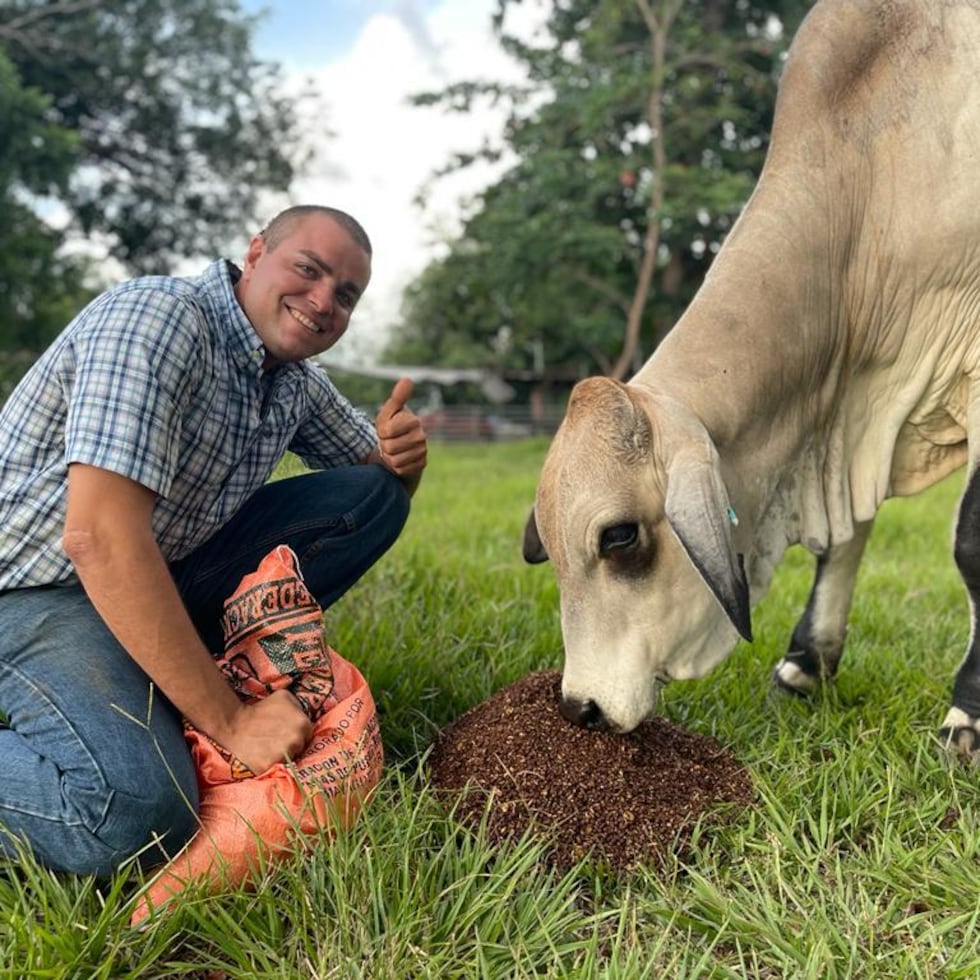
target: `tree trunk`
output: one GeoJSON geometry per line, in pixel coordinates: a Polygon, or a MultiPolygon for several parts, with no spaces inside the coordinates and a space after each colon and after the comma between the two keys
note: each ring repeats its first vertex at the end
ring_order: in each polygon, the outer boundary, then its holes
{"type": "Polygon", "coordinates": [[[655,10],[649,0],[635,0],[649,29],[652,61],[650,90],[647,101],[647,120],[651,130],[651,156],[652,176],[651,195],[647,213],[647,228],[637,282],[628,313],[622,350],[610,373],[613,378],[621,381],[632,368],[637,351],[643,316],[657,263],[660,239],[660,218],[665,194],[664,179],[666,156],[663,134],[663,88],[666,75],[666,53],[669,31],[683,0],[663,0],[655,10]]]}

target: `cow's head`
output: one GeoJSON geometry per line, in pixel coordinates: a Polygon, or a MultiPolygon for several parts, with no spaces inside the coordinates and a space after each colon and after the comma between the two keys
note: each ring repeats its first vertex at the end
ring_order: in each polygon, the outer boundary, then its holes
{"type": "Polygon", "coordinates": [[[660,685],[667,680],[703,676],[734,647],[738,634],[751,640],[748,585],[731,537],[734,518],[714,445],[698,418],[674,399],[604,378],[589,378],[574,387],[565,416],[544,462],[533,510],[524,532],[524,558],[531,563],[551,559],[557,577],[565,655],[562,689],[562,714],[582,725],[630,731],[654,711],[660,685]]]}

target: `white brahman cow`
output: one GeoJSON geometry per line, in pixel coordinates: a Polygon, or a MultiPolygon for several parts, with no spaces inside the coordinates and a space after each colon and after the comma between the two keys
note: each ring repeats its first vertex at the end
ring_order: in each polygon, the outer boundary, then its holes
{"type": "MultiPolygon", "coordinates": [[[[980,2],[968,0],[821,0],[810,12],[793,42],[780,85],[770,149],[757,187],[690,306],[645,366],[625,385],[606,378],[587,378],[576,386],[546,459],[524,539],[524,557],[532,563],[550,558],[557,577],[565,654],[561,710],[579,724],[621,732],[631,730],[654,711],[659,686],[670,679],[701,677],[730,653],[740,635],[751,640],[750,604],[763,596],[786,547],[800,542],[818,557],[812,595],[773,677],[782,686],[804,694],[835,673],[841,655],[857,569],[878,507],[889,496],[917,493],[969,461],[969,474],[956,528],[955,558],[969,593],[975,622],[980,589],[980,123],[980,2]]],[[[968,754],[980,748],[980,640],[975,629],[942,728],[947,741],[968,754]]]]}

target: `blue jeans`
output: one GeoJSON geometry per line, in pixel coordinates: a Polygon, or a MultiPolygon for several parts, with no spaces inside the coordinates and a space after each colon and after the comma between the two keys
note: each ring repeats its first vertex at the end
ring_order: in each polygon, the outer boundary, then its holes
{"type": "MultiPolygon", "coordinates": [[[[135,854],[148,867],[175,853],[196,832],[198,798],[195,774],[182,733],[181,718],[109,632],[79,585],[10,590],[0,594],[0,712],[8,718],[0,727],[0,855],[15,855],[15,836],[46,866],[60,871],[106,875],[135,854]]],[[[306,584],[324,609],[348,590],[396,540],[408,516],[409,498],[400,481],[380,466],[367,465],[308,474],[264,485],[225,527],[192,554],[171,566],[173,577],[204,640],[215,653],[223,647],[219,620],[224,600],[276,545],[288,544],[298,555],[306,584]]]]}

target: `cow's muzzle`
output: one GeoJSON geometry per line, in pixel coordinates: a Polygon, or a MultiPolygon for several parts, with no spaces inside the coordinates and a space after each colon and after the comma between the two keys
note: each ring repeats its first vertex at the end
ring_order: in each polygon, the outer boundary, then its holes
{"type": "Polygon", "coordinates": [[[562,716],[568,721],[578,726],[597,731],[608,731],[610,726],[599,705],[591,699],[582,700],[574,697],[563,697],[560,702],[559,709],[562,716]]]}

